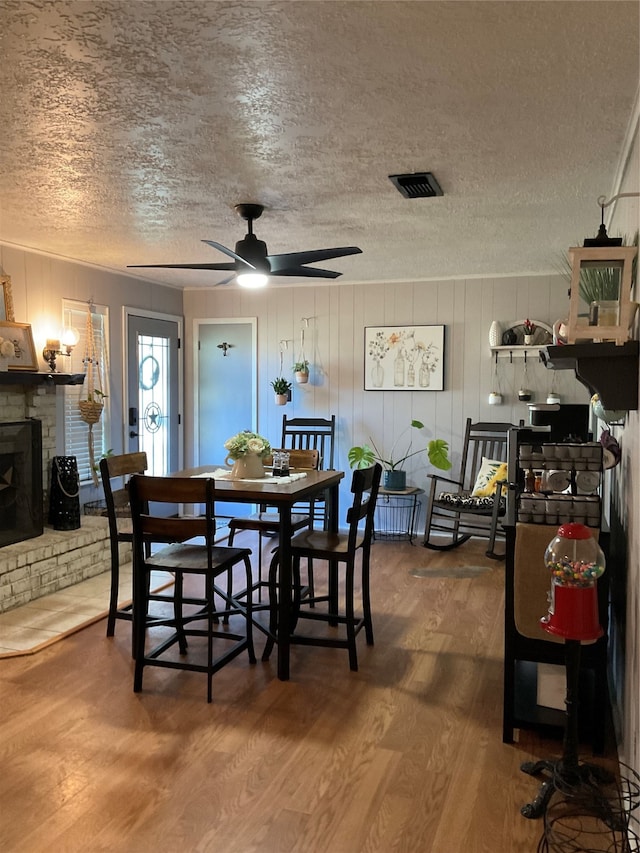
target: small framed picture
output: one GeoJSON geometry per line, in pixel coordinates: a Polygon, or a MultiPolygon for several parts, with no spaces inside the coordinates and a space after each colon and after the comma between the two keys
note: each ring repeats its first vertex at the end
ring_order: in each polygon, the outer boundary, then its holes
{"type": "Polygon", "coordinates": [[[395,391],[440,391],[444,389],[444,335],[445,327],[441,325],[423,326],[365,327],[365,344],[364,389],[368,391],[386,390],[395,391]]]}
{"type": "Polygon", "coordinates": [[[0,321],[0,340],[8,340],[13,344],[14,352],[8,358],[8,370],[38,371],[38,362],[32,332],[31,325],[7,321],[0,321]]]}

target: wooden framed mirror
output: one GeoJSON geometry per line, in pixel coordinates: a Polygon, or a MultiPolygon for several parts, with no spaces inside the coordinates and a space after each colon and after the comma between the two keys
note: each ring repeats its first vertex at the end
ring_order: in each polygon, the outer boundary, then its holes
{"type": "Polygon", "coordinates": [[[11,285],[11,280],[9,276],[0,276],[0,322],[6,321],[11,322],[15,322],[11,285]]]}

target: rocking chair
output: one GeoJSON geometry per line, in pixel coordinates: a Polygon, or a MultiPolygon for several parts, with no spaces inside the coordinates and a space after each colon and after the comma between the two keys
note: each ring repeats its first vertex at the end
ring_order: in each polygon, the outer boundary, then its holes
{"type": "Polygon", "coordinates": [[[424,547],[436,550],[449,550],[463,544],[473,536],[488,539],[487,556],[494,559],[504,559],[504,554],[495,553],[496,539],[504,540],[504,532],[500,523],[506,509],[507,455],[507,441],[508,431],[515,426],[509,423],[474,423],[467,418],[459,475],[456,480],[439,475],[428,475],[431,482],[427,507],[425,526],[424,547]]]}

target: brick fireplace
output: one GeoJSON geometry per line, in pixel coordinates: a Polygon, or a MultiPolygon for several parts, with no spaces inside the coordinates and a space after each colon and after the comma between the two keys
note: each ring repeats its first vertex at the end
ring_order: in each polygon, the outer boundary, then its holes
{"type": "Polygon", "coordinates": [[[43,531],[43,507],[41,423],[37,418],[14,422],[0,422],[0,547],[41,535],[43,531]]]}
{"type": "MultiPolygon", "coordinates": [[[[0,613],[110,570],[109,533],[107,519],[93,516],[82,516],[80,530],[56,531],[45,525],[41,535],[0,547],[0,613]]],[[[0,373],[0,423],[27,421],[32,418],[41,422],[42,449],[41,505],[45,521],[47,517],[49,498],[48,494],[52,459],[56,454],[56,389],[64,381],[63,377],[52,378],[41,374],[32,374],[22,377],[0,373]],[[19,384],[22,378],[26,384],[19,384]]],[[[129,556],[124,550],[120,558],[125,559],[129,556]]]]}
{"type": "MultiPolygon", "coordinates": [[[[52,384],[31,386],[0,384],[0,422],[18,422],[33,418],[40,420],[42,427],[42,460],[43,508],[47,507],[48,501],[49,474],[52,459],[56,452],[56,386],[52,384]]],[[[46,518],[46,508],[44,514],[46,518]]]]}

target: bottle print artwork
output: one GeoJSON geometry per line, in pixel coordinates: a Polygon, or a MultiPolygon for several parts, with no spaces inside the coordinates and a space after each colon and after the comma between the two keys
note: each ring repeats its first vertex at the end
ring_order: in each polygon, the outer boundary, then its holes
{"type": "Polygon", "coordinates": [[[405,384],[405,365],[404,350],[400,348],[396,356],[394,363],[394,386],[399,387],[403,387],[405,384]]]}

